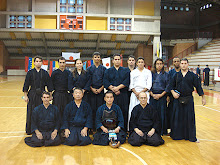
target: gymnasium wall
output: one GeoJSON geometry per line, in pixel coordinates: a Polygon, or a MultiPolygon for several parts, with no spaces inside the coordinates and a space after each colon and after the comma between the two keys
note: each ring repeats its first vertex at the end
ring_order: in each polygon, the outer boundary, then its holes
{"type": "Polygon", "coordinates": [[[38,29],[56,29],[57,27],[57,16],[48,16],[40,15],[36,15],[35,18],[35,28],[38,29]]]}
{"type": "Polygon", "coordinates": [[[7,64],[9,56],[7,49],[6,49],[4,44],[1,40],[0,42],[0,72],[1,74],[4,70],[5,72],[5,67],[7,64]]]}
{"type": "Polygon", "coordinates": [[[190,47],[196,43],[178,43],[174,46],[172,54],[171,58],[172,57],[180,53],[190,47]]]}
{"type": "Polygon", "coordinates": [[[137,0],[135,1],[134,10],[134,14],[137,15],[141,15],[154,16],[154,1],[147,1],[141,0],[137,0]]]}
{"type": "Polygon", "coordinates": [[[45,0],[47,1],[43,0],[39,0],[35,1],[35,11],[38,12],[56,12],[56,1],[54,0],[45,0]]]}
{"type": "Polygon", "coordinates": [[[107,30],[107,18],[97,17],[87,17],[86,20],[86,30],[107,30]]]}
{"type": "Polygon", "coordinates": [[[100,14],[107,14],[108,12],[108,0],[87,0],[87,13],[100,14]]]}

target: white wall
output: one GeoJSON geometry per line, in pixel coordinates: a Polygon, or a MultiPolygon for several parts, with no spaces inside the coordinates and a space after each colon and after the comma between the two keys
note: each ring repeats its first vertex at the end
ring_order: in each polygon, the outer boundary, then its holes
{"type": "Polygon", "coordinates": [[[87,0],[87,13],[100,14],[107,14],[108,10],[108,0],[87,0]]]}
{"type": "Polygon", "coordinates": [[[35,11],[38,12],[56,12],[56,0],[35,0],[35,11]]]}
{"type": "Polygon", "coordinates": [[[10,11],[21,11],[26,12],[31,10],[31,0],[7,0],[7,10],[10,11]]]}
{"type": "Polygon", "coordinates": [[[0,15],[0,28],[6,28],[6,15],[0,15]]]}
{"type": "Polygon", "coordinates": [[[198,49],[205,45],[213,39],[198,39],[198,49]]]}
{"type": "Polygon", "coordinates": [[[154,21],[139,19],[135,19],[134,23],[134,27],[133,31],[140,31],[155,32],[160,32],[160,21],[154,21]]]}
{"type": "Polygon", "coordinates": [[[110,0],[110,13],[112,14],[116,14],[131,15],[132,13],[132,0],[110,0]]]}

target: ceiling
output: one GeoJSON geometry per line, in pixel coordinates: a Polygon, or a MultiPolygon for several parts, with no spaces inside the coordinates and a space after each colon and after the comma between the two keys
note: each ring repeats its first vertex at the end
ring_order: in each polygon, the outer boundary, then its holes
{"type": "Polygon", "coordinates": [[[100,34],[96,33],[90,34],[80,33],[50,32],[22,32],[4,31],[6,32],[0,31],[0,38],[4,43],[11,57],[20,57],[29,56],[40,55],[44,57],[55,57],[60,56],[62,52],[81,52],[81,57],[86,59],[87,57],[91,57],[94,51],[99,51],[102,55],[107,56],[114,55],[112,54],[118,53],[123,54],[125,57],[133,54],[138,44],[142,43],[146,43],[150,37],[149,35],[129,34],[100,34]]]}

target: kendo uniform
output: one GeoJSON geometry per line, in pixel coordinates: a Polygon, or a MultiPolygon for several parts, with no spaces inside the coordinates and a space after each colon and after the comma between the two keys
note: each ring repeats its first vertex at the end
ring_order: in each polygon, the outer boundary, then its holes
{"type": "Polygon", "coordinates": [[[202,71],[205,72],[205,76],[204,83],[205,86],[209,86],[209,76],[210,68],[206,68],[202,71]]]}
{"type": "Polygon", "coordinates": [[[124,130],[124,121],[122,113],[120,107],[113,103],[110,109],[105,105],[107,104],[104,104],[98,108],[96,115],[96,127],[97,131],[94,135],[94,139],[92,143],[95,145],[101,145],[106,146],[104,145],[109,145],[109,134],[102,131],[103,130],[99,127],[103,126],[107,128],[109,130],[113,130],[119,126],[121,127],[119,133],[116,133],[117,137],[117,140],[121,142],[119,143],[122,144],[126,141],[126,137],[127,135],[125,131],[124,130]]]}
{"type": "MultiPolygon", "coordinates": [[[[93,88],[98,89],[102,87],[103,85],[103,81],[104,73],[106,69],[103,65],[99,65],[96,69],[96,67],[97,66],[93,65],[87,68],[88,75],[89,74],[91,79],[90,81],[91,85],[89,85],[93,88]]],[[[93,111],[93,128],[95,131],[95,122],[96,112],[98,108],[99,107],[104,104],[104,89],[98,94],[94,94],[90,89],[89,94],[89,103],[93,111]]]]}
{"type": "Polygon", "coordinates": [[[151,105],[147,104],[144,109],[140,104],[139,104],[135,106],[132,112],[130,121],[129,125],[130,135],[127,142],[133,146],[140,146],[143,144],[149,145],[152,146],[158,146],[164,144],[164,141],[160,135],[161,132],[160,127],[160,120],[157,111],[155,111],[151,105]],[[137,134],[134,130],[136,127],[144,133],[144,136],[142,137],[137,134]],[[153,127],[155,129],[155,133],[150,137],[147,135],[148,133],[153,127]]]}
{"type": "MultiPolygon", "coordinates": [[[[174,98],[171,92],[170,91],[166,94],[169,96],[170,100],[168,104],[167,113],[167,129],[170,129],[172,124],[173,124],[171,118],[172,120],[173,108],[173,104],[174,98]]],[[[168,72],[169,76],[169,81],[172,79],[175,74],[176,73],[177,73],[175,69],[172,69],[168,72]]]]}
{"type": "Polygon", "coordinates": [[[53,141],[51,138],[51,133],[56,129],[57,131],[58,132],[60,128],[60,118],[59,111],[57,107],[53,105],[49,105],[47,109],[45,108],[43,104],[42,104],[34,108],[34,109],[32,113],[32,120],[31,127],[32,137],[26,137],[25,139],[25,143],[30,146],[32,147],[51,146],[56,146],[60,144],[61,144],[61,142],[59,134],[57,133],[57,135],[53,141]],[[43,139],[38,139],[36,135],[35,130],[39,130],[42,133],[43,139]]]}
{"type": "Polygon", "coordinates": [[[128,115],[129,103],[128,93],[128,89],[130,82],[130,71],[128,68],[120,67],[119,68],[117,71],[114,66],[105,71],[103,82],[104,84],[104,86],[107,90],[110,85],[117,86],[121,84],[125,85],[125,88],[120,89],[120,93],[119,95],[115,95],[114,93],[114,103],[120,107],[123,114],[124,120],[124,128],[127,128],[128,115]]]}
{"type": "Polygon", "coordinates": [[[53,95],[53,105],[56,105],[58,108],[60,112],[60,113],[62,119],[64,108],[65,110],[65,106],[72,100],[72,96],[71,95],[68,91],[68,77],[71,73],[71,72],[67,70],[61,71],[60,69],[56,69],[56,70],[52,72],[51,78],[55,92],[54,90],[53,95]]]}
{"type": "Polygon", "coordinates": [[[42,103],[41,95],[44,90],[46,85],[49,92],[52,92],[53,88],[53,85],[50,77],[48,73],[48,72],[43,69],[40,69],[39,73],[35,68],[27,72],[23,88],[23,92],[28,92],[28,95],[29,101],[27,105],[27,111],[26,128],[26,132],[27,134],[31,134],[31,118],[33,109],[42,103]],[[29,91],[29,89],[30,85],[31,87],[29,91]]]}
{"type": "Polygon", "coordinates": [[[201,82],[198,76],[192,72],[188,71],[184,78],[181,72],[177,72],[171,80],[169,88],[171,89],[169,90],[177,90],[180,94],[180,95],[179,99],[174,99],[173,106],[173,113],[172,120],[171,131],[170,135],[172,139],[177,140],[181,140],[183,139],[188,140],[193,142],[197,141],[196,136],[195,118],[194,103],[192,93],[194,91],[194,87],[195,87],[199,96],[204,95],[204,94],[203,90],[201,86],[201,82]],[[183,99],[186,100],[184,104],[179,102],[183,99]]]}
{"type": "Polygon", "coordinates": [[[83,98],[84,101],[88,102],[88,92],[90,89],[90,77],[88,73],[89,72],[85,72],[85,74],[84,74],[81,72],[80,76],[77,71],[75,74],[75,77],[73,77],[73,73],[69,74],[68,81],[68,88],[71,93],[74,91],[72,89],[75,87],[80,88],[85,90],[83,98]]]}
{"type": "MultiPolygon", "coordinates": [[[[150,100],[150,105],[152,105],[158,112],[159,117],[161,126],[161,135],[165,134],[166,136],[167,132],[167,94],[166,94],[158,100],[154,99],[151,95],[150,100]]],[[[158,75],[158,73],[152,73],[152,86],[151,90],[153,93],[154,94],[160,94],[164,91],[169,92],[168,87],[169,83],[169,79],[168,74],[167,72],[162,73],[161,71],[158,75]]]]}
{"type": "Polygon", "coordinates": [[[66,138],[64,144],[66,145],[73,146],[75,145],[82,146],[86,145],[91,144],[92,140],[90,139],[88,131],[87,132],[87,136],[83,137],[82,135],[81,137],[81,131],[84,127],[91,128],[92,128],[92,110],[90,106],[87,102],[83,101],[81,103],[80,107],[78,108],[75,102],[76,101],[71,101],[66,107],[64,111],[63,118],[63,124],[61,129],[68,129],[70,130],[70,134],[68,138],[66,138]]]}

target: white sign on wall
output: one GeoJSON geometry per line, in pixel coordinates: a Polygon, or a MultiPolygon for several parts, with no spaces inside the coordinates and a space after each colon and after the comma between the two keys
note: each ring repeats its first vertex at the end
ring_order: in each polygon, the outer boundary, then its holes
{"type": "Polygon", "coordinates": [[[214,68],[214,80],[216,81],[220,81],[220,69],[216,68],[215,70],[214,68]]]}

